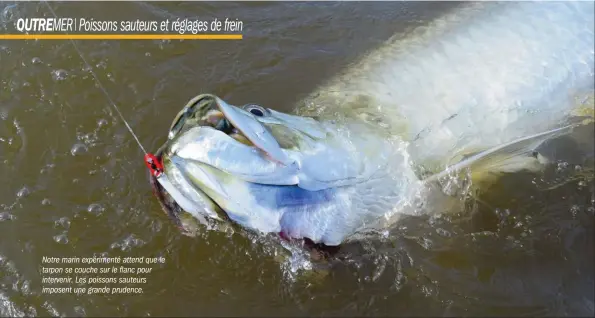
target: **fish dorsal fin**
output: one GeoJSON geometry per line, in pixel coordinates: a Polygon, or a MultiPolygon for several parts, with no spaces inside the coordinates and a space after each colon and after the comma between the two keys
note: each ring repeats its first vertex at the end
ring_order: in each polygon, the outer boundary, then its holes
{"type": "Polygon", "coordinates": [[[474,182],[483,181],[490,177],[496,177],[504,173],[510,173],[524,170],[537,171],[548,161],[535,150],[546,141],[553,138],[569,133],[577,125],[569,125],[560,128],[517,139],[507,143],[499,145],[469,156],[439,172],[423,180],[425,182],[433,182],[450,174],[468,168],[471,170],[471,175],[474,182]]]}

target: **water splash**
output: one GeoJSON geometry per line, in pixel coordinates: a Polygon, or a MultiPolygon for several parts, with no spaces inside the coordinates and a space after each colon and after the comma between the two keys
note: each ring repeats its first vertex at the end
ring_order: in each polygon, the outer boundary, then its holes
{"type": "Polygon", "coordinates": [[[7,211],[2,211],[4,212],[0,212],[0,222],[9,221],[16,219],[16,217],[7,211]]]}
{"type": "Polygon", "coordinates": [[[131,234],[119,242],[116,242],[110,245],[110,249],[119,249],[124,252],[126,252],[138,247],[145,245],[146,243],[145,241],[137,237],[133,234],[131,234]]]}
{"type": "Polygon", "coordinates": [[[87,208],[87,212],[96,216],[98,216],[102,214],[105,210],[105,209],[101,204],[95,203],[91,203],[87,208]]]}
{"type": "Polygon", "coordinates": [[[70,152],[72,156],[79,156],[88,152],[88,148],[85,144],[77,143],[73,145],[70,152]]]}
{"type": "Polygon", "coordinates": [[[69,243],[69,240],[66,232],[53,236],[53,239],[56,243],[65,245],[69,243]]]}
{"type": "Polygon", "coordinates": [[[52,78],[55,81],[63,81],[67,79],[69,74],[68,73],[66,70],[62,69],[57,69],[59,70],[54,70],[51,72],[52,78]]]}

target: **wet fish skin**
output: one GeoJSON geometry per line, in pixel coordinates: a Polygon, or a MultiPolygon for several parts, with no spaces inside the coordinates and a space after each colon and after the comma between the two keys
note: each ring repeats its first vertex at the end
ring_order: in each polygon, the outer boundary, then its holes
{"type": "Polygon", "coordinates": [[[440,167],[455,154],[477,151],[509,142],[515,139],[561,127],[581,108],[593,109],[595,26],[594,3],[589,1],[532,2],[534,1],[498,2],[473,2],[407,34],[396,35],[352,65],[345,71],[318,88],[307,98],[296,105],[297,114],[329,119],[343,113],[346,117],[367,116],[410,143],[409,153],[414,161],[420,164],[440,167]]]}

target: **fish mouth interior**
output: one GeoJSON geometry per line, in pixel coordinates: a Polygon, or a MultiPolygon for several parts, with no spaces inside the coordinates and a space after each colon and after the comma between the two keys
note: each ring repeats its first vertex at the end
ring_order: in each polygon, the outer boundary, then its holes
{"type": "Polygon", "coordinates": [[[177,117],[170,129],[169,138],[171,139],[196,126],[211,127],[225,133],[237,141],[250,146],[255,146],[248,138],[227,119],[221,110],[216,96],[209,94],[202,94],[190,100],[177,117]]]}

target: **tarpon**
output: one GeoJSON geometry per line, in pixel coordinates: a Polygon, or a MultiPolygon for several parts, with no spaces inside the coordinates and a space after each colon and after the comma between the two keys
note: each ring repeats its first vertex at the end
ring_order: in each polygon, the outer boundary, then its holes
{"type": "Polygon", "coordinates": [[[403,213],[423,213],[411,203],[430,197],[428,184],[453,171],[470,169],[474,172],[498,173],[540,169],[548,160],[538,152],[544,141],[568,132],[585,121],[578,115],[592,112],[594,76],[594,2],[522,2],[488,3],[480,2],[467,5],[407,34],[395,36],[298,103],[292,115],[259,105],[234,106],[215,96],[206,94],[195,97],[179,113],[159,154],[164,170],[154,181],[161,199],[199,218],[226,218],[248,229],[263,233],[280,233],[289,238],[304,238],[330,246],[338,245],[358,233],[387,227],[403,213]]]}

